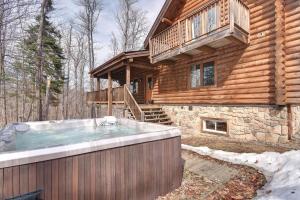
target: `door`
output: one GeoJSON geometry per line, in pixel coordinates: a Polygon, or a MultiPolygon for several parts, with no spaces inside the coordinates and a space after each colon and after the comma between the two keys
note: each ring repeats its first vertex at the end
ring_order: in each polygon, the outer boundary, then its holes
{"type": "Polygon", "coordinates": [[[147,104],[152,103],[152,93],[154,84],[153,79],[153,75],[147,75],[146,78],[146,82],[145,80],[146,86],[145,97],[145,101],[147,104]]]}

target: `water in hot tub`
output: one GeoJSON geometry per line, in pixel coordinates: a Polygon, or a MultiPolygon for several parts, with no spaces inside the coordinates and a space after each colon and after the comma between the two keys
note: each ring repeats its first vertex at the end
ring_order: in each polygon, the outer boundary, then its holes
{"type": "Polygon", "coordinates": [[[16,137],[16,151],[32,150],[50,147],[60,146],[79,143],[99,140],[102,139],[113,138],[123,136],[134,135],[140,133],[137,129],[130,127],[122,125],[118,125],[116,126],[100,126],[95,129],[94,127],[78,127],[74,128],[54,129],[34,130],[24,133],[18,133],[16,137]]]}

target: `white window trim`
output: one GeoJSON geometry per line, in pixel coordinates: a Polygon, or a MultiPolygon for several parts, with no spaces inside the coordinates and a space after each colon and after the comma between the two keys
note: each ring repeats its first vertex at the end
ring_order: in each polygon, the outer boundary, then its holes
{"type": "Polygon", "coordinates": [[[221,131],[216,130],[216,123],[218,122],[223,122],[224,124],[224,121],[227,125],[228,126],[227,122],[228,123],[226,120],[207,119],[203,119],[202,121],[203,125],[203,131],[208,132],[222,134],[227,135],[228,133],[228,129],[227,132],[221,131]],[[209,129],[206,128],[206,122],[209,121],[210,121],[215,123],[215,130],[209,129]]]}

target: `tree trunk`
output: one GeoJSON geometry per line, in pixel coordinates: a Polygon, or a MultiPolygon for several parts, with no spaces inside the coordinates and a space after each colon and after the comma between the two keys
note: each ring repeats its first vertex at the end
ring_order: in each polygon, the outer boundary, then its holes
{"type": "Polygon", "coordinates": [[[49,111],[50,97],[50,93],[51,81],[51,77],[47,77],[46,91],[45,102],[45,109],[43,113],[44,113],[43,119],[46,120],[48,120],[49,111]]]}
{"type": "Polygon", "coordinates": [[[38,81],[38,99],[39,103],[38,110],[38,120],[41,121],[43,120],[43,113],[42,92],[43,74],[44,57],[43,48],[43,37],[44,27],[45,15],[45,11],[48,1],[49,0],[43,0],[41,6],[40,14],[40,18],[37,43],[38,47],[37,63],[38,73],[38,77],[37,75],[38,81]]]}

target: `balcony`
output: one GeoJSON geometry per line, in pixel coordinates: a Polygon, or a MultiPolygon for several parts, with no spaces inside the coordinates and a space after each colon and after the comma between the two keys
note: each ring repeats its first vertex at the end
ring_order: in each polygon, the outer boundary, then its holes
{"type": "Polygon", "coordinates": [[[239,0],[214,0],[196,10],[185,18],[176,22],[176,23],[150,39],[150,57],[153,64],[166,60],[175,60],[179,58],[183,55],[191,56],[198,53],[205,52],[212,52],[217,48],[224,46],[237,41],[240,43],[249,44],[249,38],[250,14],[248,7],[239,0]]]}
{"type": "MultiPolygon", "coordinates": [[[[108,89],[105,89],[105,90],[90,92],[88,92],[86,93],[87,103],[103,104],[107,104],[108,102],[108,89]]],[[[123,104],[124,102],[124,86],[120,87],[114,88],[112,90],[112,103],[115,104],[123,104]]]]}

